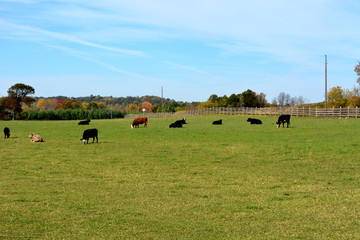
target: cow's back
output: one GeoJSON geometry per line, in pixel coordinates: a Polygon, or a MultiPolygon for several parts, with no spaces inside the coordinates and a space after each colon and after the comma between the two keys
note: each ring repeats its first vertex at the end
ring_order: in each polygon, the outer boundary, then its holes
{"type": "Polygon", "coordinates": [[[98,130],[96,129],[88,129],[84,131],[83,134],[83,139],[86,139],[97,136],[98,134],[98,130]]]}

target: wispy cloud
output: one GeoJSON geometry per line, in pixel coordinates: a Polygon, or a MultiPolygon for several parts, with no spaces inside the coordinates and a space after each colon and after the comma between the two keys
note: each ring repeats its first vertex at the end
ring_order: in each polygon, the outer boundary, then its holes
{"type": "Polygon", "coordinates": [[[139,57],[147,57],[146,54],[140,51],[119,48],[117,47],[111,47],[95,43],[78,38],[71,35],[57,32],[49,31],[38,28],[33,27],[24,25],[20,25],[9,23],[5,21],[0,21],[0,29],[9,30],[3,37],[27,36],[31,39],[35,38],[38,39],[42,39],[43,41],[51,39],[56,40],[78,44],[84,46],[95,48],[112,52],[129,55],[139,57]]]}
{"type": "Polygon", "coordinates": [[[133,72],[123,70],[111,64],[95,59],[91,54],[84,52],[65,47],[61,46],[51,45],[47,45],[48,48],[56,49],[66,53],[70,55],[88,62],[94,63],[98,65],[102,66],[112,71],[123,74],[128,76],[147,81],[152,81],[156,79],[149,77],[133,72]]]}
{"type": "Polygon", "coordinates": [[[193,66],[189,66],[180,64],[174,62],[168,61],[165,62],[165,63],[175,67],[179,69],[183,69],[184,70],[193,72],[202,74],[216,78],[217,77],[213,75],[208,72],[201,70],[193,66]]]}

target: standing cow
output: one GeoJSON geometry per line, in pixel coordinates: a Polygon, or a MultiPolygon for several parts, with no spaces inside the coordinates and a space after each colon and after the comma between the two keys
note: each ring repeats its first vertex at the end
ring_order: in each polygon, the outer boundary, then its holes
{"type": "Polygon", "coordinates": [[[140,124],[144,124],[144,127],[147,127],[147,121],[148,121],[147,117],[141,117],[143,118],[138,118],[134,119],[133,123],[131,124],[131,128],[138,127],[138,129],[140,124]]]}
{"type": "Polygon", "coordinates": [[[277,122],[276,123],[278,129],[281,125],[282,124],[283,124],[283,128],[284,128],[284,124],[287,123],[287,128],[289,127],[290,123],[290,119],[291,115],[287,115],[289,114],[285,115],[280,115],[277,122]]]}
{"type": "Polygon", "coordinates": [[[10,137],[10,129],[7,127],[5,127],[3,131],[4,131],[4,135],[5,137],[4,136],[5,139],[10,137]]]}
{"type": "Polygon", "coordinates": [[[96,129],[88,129],[83,132],[83,136],[82,139],[80,139],[83,143],[84,145],[86,140],[86,143],[88,143],[89,138],[93,138],[93,144],[95,140],[95,137],[98,144],[98,130],[96,129]]]}

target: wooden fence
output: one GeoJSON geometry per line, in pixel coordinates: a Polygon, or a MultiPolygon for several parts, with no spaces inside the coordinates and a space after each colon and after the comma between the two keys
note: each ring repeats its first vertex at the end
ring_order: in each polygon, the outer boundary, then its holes
{"type": "Polygon", "coordinates": [[[360,117],[360,112],[359,108],[329,108],[325,109],[311,108],[294,108],[290,107],[268,108],[249,108],[245,107],[233,108],[218,107],[216,108],[211,108],[192,110],[175,112],[173,113],[155,113],[133,114],[127,114],[125,118],[135,118],[141,116],[145,116],[151,118],[180,118],[189,116],[208,115],[218,114],[227,115],[261,115],[274,116],[284,114],[289,114],[293,116],[304,117],[337,117],[335,118],[348,117],[356,118],[360,117]]]}

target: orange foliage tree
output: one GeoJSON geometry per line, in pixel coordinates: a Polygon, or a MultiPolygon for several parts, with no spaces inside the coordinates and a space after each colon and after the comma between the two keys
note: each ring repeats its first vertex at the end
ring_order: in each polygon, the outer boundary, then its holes
{"type": "Polygon", "coordinates": [[[144,108],[146,112],[151,112],[152,108],[152,104],[150,102],[144,101],[141,106],[143,110],[144,108]]]}

